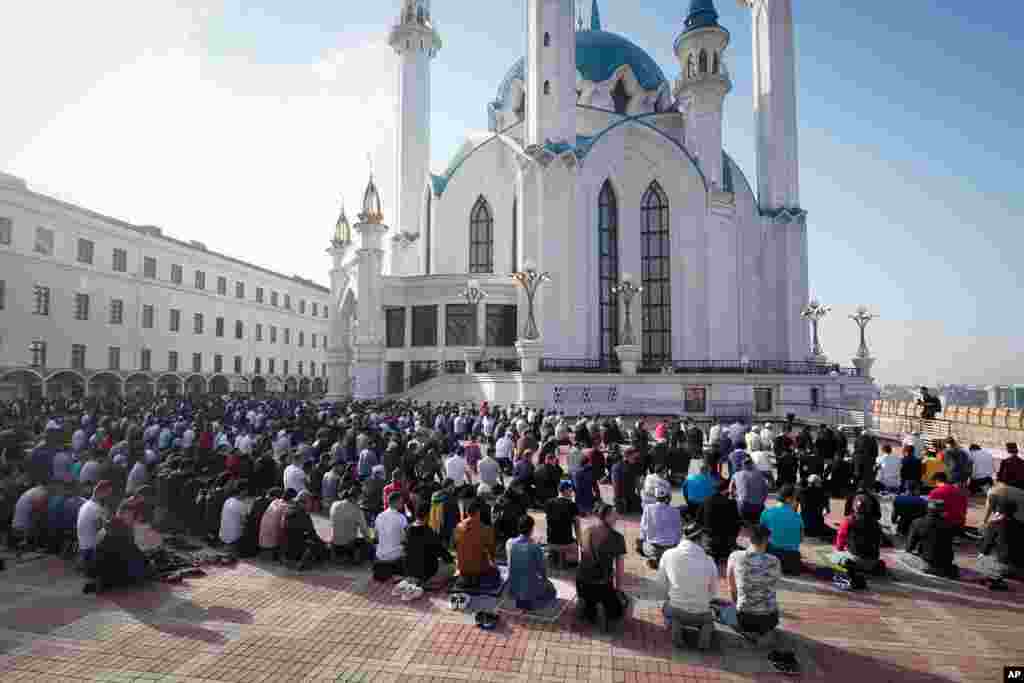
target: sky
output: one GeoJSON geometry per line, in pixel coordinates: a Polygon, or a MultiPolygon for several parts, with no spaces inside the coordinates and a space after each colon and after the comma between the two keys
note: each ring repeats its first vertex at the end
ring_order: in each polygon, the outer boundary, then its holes
{"type": "MultiPolygon", "coordinates": [[[[98,0],[89,3],[35,0],[0,3],[0,61],[4,66],[0,170],[24,178],[33,189],[133,223],[159,225],[167,233],[284,272],[326,283],[329,261],[324,252],[343,198],[354,214],[373,162],[388,216],[392,207],[395,58],[385,41],[400,0],[256,0],[98,0]]],[[[802,205],[808,212],[812,293],[835,308],[821,326],[825,352],[844,365],[857,349],[857,328],[846,316],[862,303],[880,316],[868,329],[878,380],[884,383],[1024,383],[1024,319],[1018,307],[1024,293],[1024,195],[1017,186],[1024,163],[1024,94],[1019,74],[1022,9],[1017,3],[936,3],[926,0],[844,3],[795,0],[802,205]]],[[[442,169],[469,130],[487,129],[486,107],[508,69],[524,51],[525,1],[433,0],[432,15],[444,43],[432,70],[432,162],[442,169]]],[[[756,187],[749,13],[732,0],[716,0],[721,22],[733,36],[727,57],[735,87],[725,103],[724,144],[756,187]]],[[[672,80],[680,71],[671,47],[685,16],[688,0],[600,0],[605,29],[625,35],[648,51],[672,80]]]]}

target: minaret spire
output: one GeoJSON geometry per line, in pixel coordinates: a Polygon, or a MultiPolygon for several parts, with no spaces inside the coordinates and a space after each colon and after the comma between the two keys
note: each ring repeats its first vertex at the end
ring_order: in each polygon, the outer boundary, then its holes
{"type": "Polygon", "coordinates": [[[592,0],[591,19],[591,31],[602,31],[600,12],[598,2],[598,0],[592,0]]]}

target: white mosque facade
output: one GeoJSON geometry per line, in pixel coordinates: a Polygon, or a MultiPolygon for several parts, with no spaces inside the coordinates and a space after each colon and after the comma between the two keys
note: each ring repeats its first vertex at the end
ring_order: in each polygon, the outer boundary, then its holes
{"type": "Polygon", "coordinates": [[[674,45],[679,75],[673,82],[643,48],[603,27],[597,0],[585,25],[572,0],[527,0],[526,56],[513,65],[486,106],[488,130],[469,134],[444,171],[430,171],[430,69],[442,46],[428,0],[405,0],[388,39],[398,55],[395,186],[395,215],[385,222],[375,182],[367,188],[358,222],[351,226],[342,211],[332,245],[331,290],[340,314],[332,317],[328,363],[331,390],[364,398],[392,395],[439,399],[458,397],[627,411],[677,407],[679,412],[712,412],[715,405],[771,406],[852,402],[872,387],[868,372],[835,370],[811,353],[810,325],[800,316],[809,299],[806,214],[800,204],[792,0],[740,0],[752,10],[757,166],[753,184],[722,147],[722,111],[731,88],[728,31],[720,25],[713,0],[693,0],[674,45]],[[511,273],[547,274],[534,299],[536,334],[528,328],[529,299],[511,273]],[[642,286],[627,313],[621,285],[642,286]]]}

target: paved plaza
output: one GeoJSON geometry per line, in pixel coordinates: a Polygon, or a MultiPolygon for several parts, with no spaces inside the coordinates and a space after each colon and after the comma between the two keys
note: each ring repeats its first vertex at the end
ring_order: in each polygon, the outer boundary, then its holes
{"type": "MultiPolygon", "coordinates": [[[[628,590],[635,602],[622,634],[608,635],[576,622],[572,609],[573,579],[571,572],[553,572],[564,609],[550,624],[501,609],[499,629],[488,633],[477,628],[471,615],[451,611],[444,595],[431,595],[409,604],[391,596],[392,585],[372,582],[368,570],[323,569],[303,574],[269,562],[243,561],[234,567],[208,569],[208,575],[178,585],[154,584],[140,590],[120,590],[98,596],[82,594],[83,581],[68,564],[51,556],[20,562],[0,575],[0,681],[217,681],[240,683],[271,681],[359,681],[444,683],[456,681],[645,683],[710,681],[779,680],[762,652],[719,626],[717,646],[709,653],[673,650],[661,616],[652,571],[632,552],[626,563],[628,590]]],[[[782,613],[782,646],[794,649],[801,663],[803,680],[872,682],[998,681],[1004,665],[1024,662],[1024,584],[1012,583],[1010,593],[993,593],[981,587],[897,572],[891,581],[873,580],[867,592],[843,593],[809,573],[783,580],[779,596],[782,613]]],[[[631,549],[639,528],[635,518],[619,522],[631,549]]],[[[804,546],[804,561],[818,564],[821,545],[804,546]]],[[[963,546],[959,560],[964,567],[971,548],[963,546]]],[[[326,533],[326,519],[318,518],[321,533],[326,533]]]]}

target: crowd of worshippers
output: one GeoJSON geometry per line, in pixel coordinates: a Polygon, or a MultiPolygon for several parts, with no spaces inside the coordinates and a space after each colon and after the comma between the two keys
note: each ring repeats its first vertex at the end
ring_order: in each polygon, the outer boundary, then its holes
{"type": "Polygon", "coordinates": [[[303,570],[328,561],[349,565],[369,564],[377,580],[404,577],[412,593],[439,586],[467,592],[494,590],[508,580],[510,593],[522,609],[542,608],[556,599],[547,564],[575,570],[581,619],[619,622],[628,605],[623,588],[625,541],[615,524],[621,515],[641,515],[637,547],[666,589],[665,616],[678,643],[695,634],[698,647],[707,647],[709,615],[752,635],[769,634],[779,622],[774,587],[780,575],[801,572],[800,548],[806,536],[834,541],[833,563],[855,583],[860,576],[885,572],[879,550],[888,540],[881,527],[883,499],[892,506],[893,522],[906,533],[907,563],[933,574],[956,576],[953,545],[965,531],[968,494],[973,490],[989,490],[977,568],[998,591],[1021,567],[1024,466],[1013,443],[998,470],[983,448],[964,451],[952,439],[933,454],[911,436],[898,457],[898,482],[893,476],[897,456],[866,432],[849,442],[844,432],[827,426],[715,424],[706,433],[691,420],[640,421],[567,415],[533,409],[395,402],[322,403],[204,397],[119,407],[118,416],[86,411],[36,419],[41,439],[20,463],[6,457],[0,519],[10,545],[76,553],[93,591],[146,580],[153,575],[131,534],[137,522],[200,536],[240,557],[266,556],[303,570]],[[846,498],[843,521],[837,532],[824,522],[833,497],[846,498]],[[712,580],[724,566],[733,604],[718,603],[712,580]],[[546,544],[537,542],[531,510],[546,513],[546,544]],[[311,517],[318,512],[328,517],[332,533],[323,541],[311,517]],[[745,550],[736,543],[746,525],[751,543],[745,550]],[[603,501],[600,484],[611,484],[612,504],[603,501]],[[673,507],[672,492],[679,485],[685,505],[673,507]],[[766,506],[772,489],[779,504],[766,506]]]}

